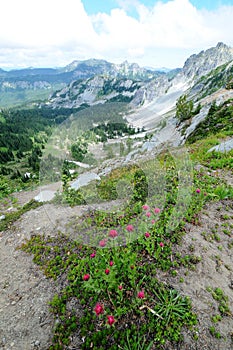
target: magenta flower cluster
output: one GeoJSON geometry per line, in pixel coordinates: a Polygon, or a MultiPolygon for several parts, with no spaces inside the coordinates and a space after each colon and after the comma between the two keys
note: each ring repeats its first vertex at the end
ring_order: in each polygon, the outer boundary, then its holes
{"type": "MultiPolygon", "coordinates": [[[[98,303],[97,303],[94,309],[94,311],[96,314],[96,316],[101,316],[99,315],[104,314],[104,306],[102,304],[98,303]]],[[[115,320],[114,316],[110,315],[107,315],[107,324],[111,326],[114,324],[116,320],[115,320]]]]}
{"type": "MultiPolygon", "coordinates": [[[[113,239],[115,239],[118,235],[118,234],[117,230],[113,229],[111,229],[108,234],[108,238],[109,237],[113,239]]],[[[107,238],[105,238],[99,241],[99,246],[101,247],[105,247],[107,243],[107,238]]],[[[134,230],[134,229],[133,225],[129,224],[126,226],[126,230],[129,232],[133,232],[134,230]]],[[[92,256],[90,257],[94,257],[95,256],[94,254],[96,253],[94,253],[90,255],[92,256]]]]}
{"type": "MultiPolygon", "coordinates": [[[[150,212],[150,207],[147,205],[143,205],[142,208],[145,212],[146,210],[146,217],[150,218],[152,214],[151,210],[150,212]]],[[[161,210],[157,207],[153,209],[153,211],[155,214],[159,214],[161,210]]],[[[153,225],[155,222],[155,221],[153,218],[151,222],[153,225]]]]}
{"type": "Polygon", "coordinates": [[[138,292],[137,297],[140,299],[144,299],[145,298],[145,294],[143,290],[142,290],[138,292]]]}
{"type": "Polygon", "coordinates": [[[128,225],[127,225],[126,229],[128,232],[132,232],[134,229],[134,227],[130,224],[128,225]]]}
{"type": "MultiPolygon", "coordinates": [[[[104,308],[103,304],[99,303],[97,303],[94,309],[96,316],[101,316],[99,315],[104,314],[104,308]]],[[[111,326],[116,322],[115,317],[111,315],[107,315],[107,324],[111,326]]],[[[138,299],[143,299],[145,298],[145,294],[144,290],[140,290],[137,294],[138,299]]],[[[118,285],[119,290],[122,290],[123,288],[121,284],[119,287],[118,285]]]]}
{"type": "Polygon", "coordinates": [[[90,275],[89,274],[85,274],[83,277],[84,282],[85,281],[88,281],[90,279],[90,275]]]}
{"type": "Polygon", "coordinates": [[[109,233],[109,237],[114,238],[118,236],[118,234],[116,230],[110,230],[109,233]]]}

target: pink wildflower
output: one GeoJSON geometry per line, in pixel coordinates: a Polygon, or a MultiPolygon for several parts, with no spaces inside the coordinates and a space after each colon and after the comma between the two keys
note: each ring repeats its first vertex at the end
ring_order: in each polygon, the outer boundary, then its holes
{"type": "Polygon", "coordinates": [[[164,247],[164,243],[162,242],[161,241],[159,245],[161,246],[159,247],[164,247]]]}
{"type": "Polygon", "coordinates": [[[111,260],[109,263],[110,266],[113,266],[114,264],[113,260],[112,262],[111,260]]]}
{"type": "Polygon", "coordinates": [[[146,215],[148,218],[152,215],[151,214],[150,212],[147,212],[146,215]]]}
{"type": "Polygon", "coordinates": [[[118,236],[118,234],[116,230],[110,230],[109,232],[109,236],[112,238],[114,238],[118,236]]]}
{"type": "Polygon", "coordinates": [[[132,232],[134,229],[134,227],[130,224],[128,225],[127,225],[126,229],[128,232],[132,232]]]}
{"type": "Polygon", "coordinates": [[[93,258],[97,255],[96,254],[94,251],[91,255],[90,253],[90,257],[93,258]]]}
{"type": "Polygon", "coordinates": [[[99,303],[97,303],[94,309],[94,311],[98,317],[99,315],[104,313],[104,310],[103,305],[102,305],[99,303]]]}
{"type": "Polygon", "coordinates": [[[196,193],[200,193],[201,191],[198,187],[196,190],[196,193]]]}
{"type": "Polygon", "coordinates": [[[145,296],[144,291],[139,291],[137,295],[139,299],[141,299],[145,298],[145,296]]]}
{"type": "Polygon", "coordinates": [[[146,238],[149,238],[150,237],[150,233],[148,232],[146,232],[145,235],[146,238]]]}
{"type": "Polygon", "coordinates": [[[103,240],[102,239],[99,243],[100,248],[101,247],[105,247],[106,243],[106,239],[103,240]]]}
{"type": "Polygon", "coordinates": [[[155,208],[154,211],[154,213],[157,213],[155,214],[160,213],[160,209],[159,208],[155,208]]]}
{"type": "Polygon", "coordinates": [[[122,284],[121,286],[120,284],[118,287],[119,290],[122,290],[123,288],[122,284]]]}
{"type": "Polygon", "coordinates": [[[144,210],[148,210],[149,208],[149,206],[147,205],[143,205],[142,208],[144,210]]]}
{"type": "Polygon", "coordinates": [[[113,316],[107,316],[108,320],[107,322],[110,326],[114,324],[115,322],[115,320],[113,316]]]}
{"type": "Polygon", "coordinates": [[[83,277],[84,282],[85,281],[88,281],[90,279],[90,275],[89,274],[85,274],[83,277]]]}
{"type": "Polygon", "coordinates": [[[107,276],[110,272],[110,269],[105,269],[105,273],[107,276]]]}
{"type": "Polygon", "coordinates": [[[155,220],[154,219],[150,221],[152,222],[150,223],[155,224],[155,220]]]}

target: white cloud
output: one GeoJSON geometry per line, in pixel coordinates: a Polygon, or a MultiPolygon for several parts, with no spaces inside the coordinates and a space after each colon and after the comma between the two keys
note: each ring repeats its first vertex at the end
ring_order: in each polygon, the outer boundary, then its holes
{"type": "Polygon", "coordinates": [[[83,59],[92,57],[103,58],[117,63],[125,59],[147,65],[164,66],[165,61],[170,67],[181,66],[187,57],[187,52],[195,52],[216,45],[218,41],[222,41],[229,45],[233,45],[232,33],[233,29],[233,6],[223,6],[214,11],[198,10],[187,0],[171,0],[165,3],[156,0],[153,8],[147,8],[137,0],[131,0],[117,1],[123,6],[112,10],[110,14],[100,13],[90,17],[86,13],[81,0],[1,0],[0,43],[0,67],[11,66],[62,66],[76,59],[83,59]],[[137,12],[136,19],[130,16],[128,11],[132,10],[132,5],[137,12]]]}
{"type": "Polygon", "coordinates": [[[208,40],[211,35],[211,30],[204,25],[202,16],[188,0],[175,0],[164,4],[160,2],[156,4],[151,12],[150,12],[145,8],[141,6],[140,16],[140,20],[143,26],[145,26],[150,34],[150,45],[156,45],[162,47],[179,47],[181,48],[194,47],[197,42],[200,43],[200,37],[208,40]]]}
{"type": "Polygon", "coordinates": [[[204,11],[203,10],[202,15],[205,20],[205,22],[206,26],[207,26],[213,30],[214,34],[212,38],[212,43],[214,41],[213,40],[222,41],[229,45],[233,46],[233,35],[232,37],[233,29],[233,6],[223,6],[219,9],[221,10],[217,10],[210,12],[204,11]]]}
{"type": "Polygon", "coordinates": [[[95,35],[90,19],[87,15],[80,0],[67,0],[66,2],[57,0],[2,0],[1,18],[0,25],[0,38],[7,38],[12,44],[31,47],[41,47],[49,45],[53,46],[66,44],[68,42],[75,40],[82,42],[88,39],[87,34],[92,36],[95,35]]]}

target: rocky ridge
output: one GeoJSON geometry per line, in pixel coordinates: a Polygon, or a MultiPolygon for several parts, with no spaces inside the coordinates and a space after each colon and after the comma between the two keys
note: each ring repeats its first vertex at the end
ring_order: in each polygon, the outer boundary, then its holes
{"type": "Polygon", "coordinates": [[[153,71],[149,69],[141,67],[135,63],[130,63],[126,61],[120,64],[114,64],[104,60],[90,59],[91,60],[79,61],[75,61],[62,68],[53,69],[47,68],[31,68],[7,71],[0,69],[0,91],[37,88],[38,89],[52,88],[56,84],[68,84],[75,80],[86,79],[100,75],[104,75],[105,77],[120,78],[127,78],[139,80],[147,80],[157,76],[166,74],[158,71],[153,71]]]}
{"type": "Polygon", "coordinates": [[[135,105],[149,103],[153,101],[154,99],[173,92],[181,91],[181,93],[186,92],[192,95],[197,94],[200,89],[195,89],[197,84],[204,76],[209,74],[218,67],[227,63],[231,68],[233,59],[233,48],[230,47],[220,42],[215,47],[202,51],[198,54],[191,55],[186,61],[182,69],[171,79],[166,75],[153,80],[148,83],[143,85],[141,89],[139,89],[135,97],[135,105]]]}
{"type": "MultiPolygon", "coordinates": [[[[118,72],[122,72],[120,76],[117,75],[113,78],[103,74],[88,79],[81,82],[77,81],[72,82],[68,86],[52,95],[46,104],[52,108],[59,107],[78,107],[83,103],[94,104],[106,102],[113,98],[117,101],[121,101],[130,102],[133,108],[144,106],[160,98],[170,94],[175,94],[175,101],[183,92],[188,92],[192,89],[192,95],[200,90],[194,88],[201,79],[219,66],[232,62],[233,58],[233,49],[222,43],[218,43],[215,47],[202,51],[198,54],[194,54],[187,59],[182,69],[172,76],[168,73],[157,76],[146,81],[136,79],[137,75],[131,72],[140,72],[140,67],[135,64],[130,65],[126,62],[118,66],[118,72]],[[121,82],[116,81],[120,78],[121,82]]],[[[112,74],[111,69],[108,74],[112,74]]]]}
{"type": "Polygon", "coordinates": [[[98,75],[83,81],[74,81],[66,87],[59,91],[54,93],[46,104],[48,106],[55,108],[63,107],[64,108],[76,108],[80,106],[85,103],[91,105],[100,103],[111,102],[130,102],[134,98],[137,91],[142,84],[142,82],[138,82],[131,79],[123,78],[119,79],[98,75]]]}

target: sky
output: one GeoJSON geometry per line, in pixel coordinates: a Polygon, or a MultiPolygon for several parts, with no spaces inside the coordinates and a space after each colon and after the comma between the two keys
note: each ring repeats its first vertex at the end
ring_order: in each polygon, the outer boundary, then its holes
{"type": "Polygon", "coordinates": [[[91,58],[103,59],[115,63],[121,63],[126,60],[130,62],[136,62],[141,66],[157,68],[165,67],[170,68],[182,67],[185,61],[191,54],[195,54],[214,46],[221,41],[233,48],[233,0],[92,0],[1,0],[0,41],[0,68],[5,69],[32,67],[63,67],[75,60],[83,60],[91,58]]]}

